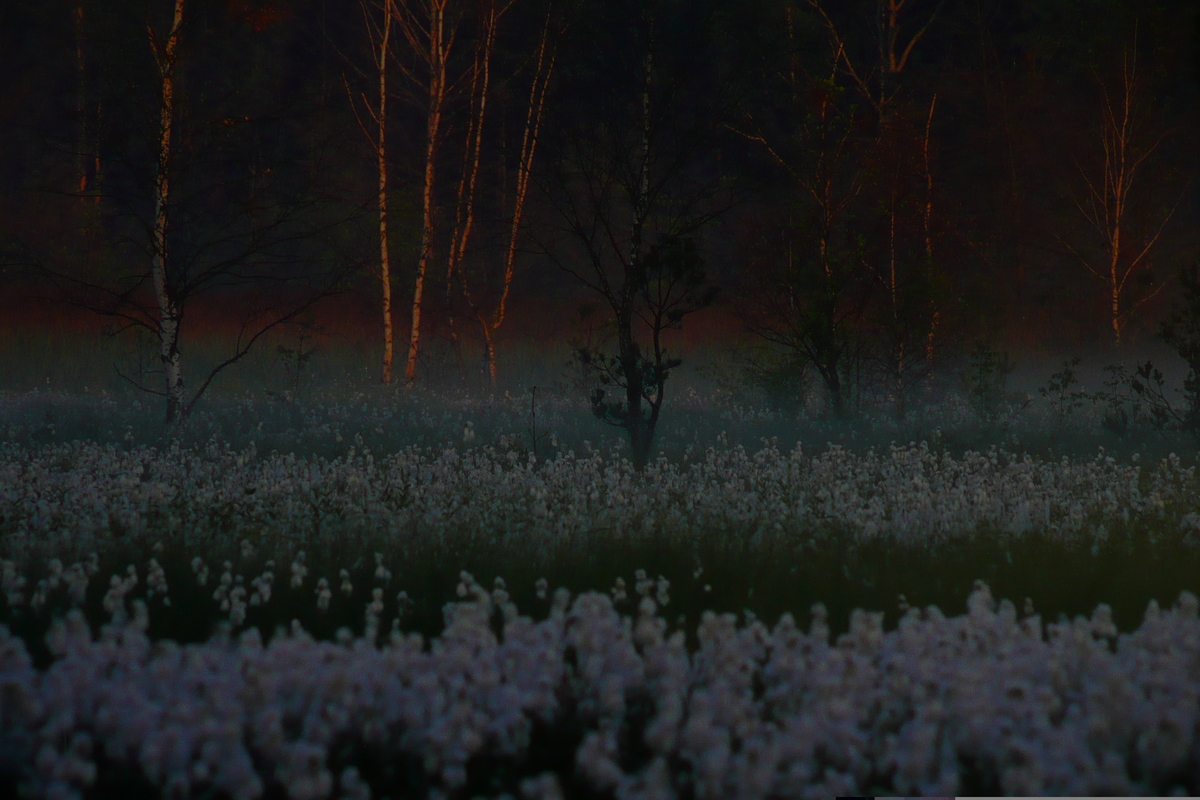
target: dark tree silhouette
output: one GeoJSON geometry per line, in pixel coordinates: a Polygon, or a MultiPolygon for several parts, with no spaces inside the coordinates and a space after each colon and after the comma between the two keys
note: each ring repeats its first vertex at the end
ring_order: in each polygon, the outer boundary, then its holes
{"type": "Polygon", "coordinates": [[[56,290],[47,298],[112,319],[111,336],[132,329],[146,330],[157,343],[163,383],[157,389],[121,373],[122,377],[143,391],[164,397],[166,422],[185,420],[219,373],[243,359],[270,330],[295,322],[322,300],[338,292],[356,267],[355,260],[330,254],[330,232],[347,220],[329,218],[330,198],[307,193],[307,187],[282,177],[287,158],[268,164],[261,147],[248,146],[243,137],[261,143],[282,120],[267,112],[257,119],[243,112],[235,91],[226,97],[206,83],[201,72],[188,73],[189,58],[197,58],[207,32],[198,23],[190,34],[192,9],[187,0],[173,0],[166,30],[147,25],[154,75],[152,97],[145,98],[143,123],[153,134],[150,149],[132,144],[122,156],[129,167],[125,180],[133,187],[126,196],[111,195],[108,201],[126,211],[109,223],[114,237],[135,245],[145,259],[144,264],[112,279],[56,268],[25,247],[25,264],[56,290]],[[231,352],[208,371],[189,395],[185,380],[182,348],[187,312],[202,296],[227,296],[232,292],[241,293],[242,323],[231,352]],[[314,271],[313,263],[327,262],[314,271]]]}
{"type": "Polygon", "coordinates": [[[712,303],[717,293],[708,285],[697,236],[705,224],[730,206],[732,197],[718,170],[712,169],[714,133],[721,117],[718,97],[701,97],[697,78],[704,74],[706,38],[712,18],[704,8],[661,1],[652,6],[615,4],[600,10],[601,18],[576,22],[573,29],[591,34],[598,26],[621,38],[624,45],[600,54],[591,62],[576,62],[564,80],[559,102],[571,115],[561,114],[554,144],[557,160],[545,190],[563,222],[561,239],[543,243],[546,253],[564,270],[601,297],[613,315],[617,344],[614,355],[583,347],[576,353],[584,366],[595,373],[601,384],[591,395],[593,411],[602,421],[622,427],[629,434],[633,464],[640,470],[648,462],[670,372],[681,363],[667,354],[663,334],[680,326],[686,316],[712,303]],[[612,386],[622,389],[619,397],[609,394],[612,386]]]}

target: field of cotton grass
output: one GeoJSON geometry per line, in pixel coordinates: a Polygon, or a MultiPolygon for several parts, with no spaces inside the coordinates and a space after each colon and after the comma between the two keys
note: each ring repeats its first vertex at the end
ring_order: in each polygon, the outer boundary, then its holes
{"type": "Polygon", "coordinates": [[[1106,431],[1085,409],[1065,424],[1033,403],[982,423],[953,398],[897,420],[883,413],[848,423],[751,407],[727,394],[681,389],[659,430],[660,456],[640,475],[625,460],[623,442],[569,393],[544,390],[489,399],[401,389],[213,396],[182,427],[161,427],[157,404],[115,393],[5,393],[0,402],[0,783],[36,797],[825,797],[841,794],[1200,794],[1200,497],[1194,445],[1165,430],[1106,431]]]}

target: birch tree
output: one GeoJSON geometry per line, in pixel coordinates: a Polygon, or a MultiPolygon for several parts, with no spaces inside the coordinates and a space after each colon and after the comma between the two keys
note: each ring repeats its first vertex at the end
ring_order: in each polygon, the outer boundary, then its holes
{"type": "Polygon", "coordinates": [[[874,162],[877,184],[884,189],[879,202],[886,218],[879,235],[882,244],[866,267],[876,278],[887,307],[882,317],[888,340],[887,353],[883,355],[885,380],[899,416],[905,416],[908,392],[916,379],[927,376],[932,368],[937,327],[940,315],[932,289],[934,278],[932,223],[933,209],[933,178],[929,147],[936,103],[936,94],[924,115],[924,137],[914,134],[904,112],[912,105],[900,97],[900,79],[916,48],[940,14],[943,0],[922,16],[913,17],[912,0],[879,0],[872,22],[876,53],[871,57],[854,50],[822,0],[806,0],[828,35],[836,64],[852,87],[872,106],[877,122],[874,162]],[[924,251],[918,257],[907,245],[903,233],[912,226],[904,218],[917,205],[924,251]],[[917,182],[924,183],[924,200],[913,198],[917,182]],[[923,262],[923,269],[901,269],[914,259],[923,262]],[[916,326],[924,329],[922,336],[914,335],[916,326]],[[924,350],[923,362],[916,354],[924,350]]]}
{"type": "Polygon", "coordinates": [[[423,90],[425,97],[425,155],[421,197],[422,213],[420,244],[414,283],[409,341],[405,371],[405,383],[411,383],[415,378],[421,338],[421,323],[427,271],[431,262],[435,228],[435,189],[446,101],[451,87],[450,58],[455,42],[458,22],[452,0],[414,0],[400,6],[399,22],[413,58],[411,62],[402,62],[402,68],[407,76],[423,90]]]}
{"type": "MultiPolygon", "coordinates": [[[[144,231],[144,265],[106,283],[91,275],[81,278],[31,257],[34,272],[55,284],[62,302],[100,315],[114,322],[108,333],[116,336],[130,329],[146,331],[154,340],[162,379],[157,388],[117,370],[119,375],[139,389],[164,398],[166,423],[185,420],[219,374],[243,359],[269,331],[295,322],[324,298],[336,293],[356,260],[330,250],[331,231],[345,222],[322,207],[325,197],[306,194],[314,185],[297,185],[294,176],[273,179],[284,163],[261,164],[256,139],[242,135],[256,123],[239,97],[208,103],[195,89],[198,78],[211,88],[212,74],[187,73],[183,56],[191,7],[188,0],[173,0],[168,24],[164,30],[145,24],[154,63],[153,116],[145,121],[154,131],[152,179],[139,183],[148,170],[134,161],[147,155],[137,145],[122,158],[114,157],[112,164],[130,163],[129,173],[113,180],[114,186],[146,187],[113,200],[113,205],[133,210],[126,218],[110,221],[123,241],[132,242],[144,231]],[[242,322],[232,347],[201,375],[196,388],[187,390],[181,348],[187,312],[202,295],[216,293],[225,309],[234,301],[243,310],[242,322]],[[327,256],[333,264],[325,271],[302,274],[299,264],[317,264],[327,256]],[[148,218],[140,209],[149,205],[148,218]]],[[[145,97],[130,103],[136,109],[145,97]]]]}
{"type": "MultiPolygon", "coordinates": [[[[388,65],[391,59],[390,45],[392,25],[396,13],[395,0],[383,0],[379,3],[362,2],[361,6],[370,44],[378,89],[377,100],[373,103],[363,94],[360,100],[374,126],[370,130],[356,113],[356,118],[368,142],[376,163],[377,171],[378,232],[379,236],[379,276],[381,284],[383,335],[384,345],[381,378],[382,385],[391,385],[394,355],[393,336],[392,288],[388,224],[388,184],[387,133],[388,65]],[[382,23],[375,18],[377,14],[382,15],[382,23]]],[[[347,92],[353,104],[353,95],[347,83],[347,92]]]]}
{"type": "Polygon", "coordinates": [[[1140,105],[1136,44],[1122,55],[1120,74],[1114,84],[1096,77],[1100,92],[1099,161],[1093,168],[1076,161],[1086,191],[1074,201],[1100,251],[1094,257],[1067,242],[1068,249],[1090,273],[1104,283],[1109,324],[1114,344],[1121,345],[1125,324],[1138,307],[1161,290],[1161,284],[1137,301],[1129,298],[1134,286],[1129,279],[1140,275],[1153,280],[1148,267],[1148,258],[1174,213],[1174,207],[1162,214],[1155,224],[1140,224],[1133,213],[1135,185],[1140,187],[1143,168],[1162,140],[1146,141],[1143,137],[1143,112],[1140,105]]]}
{"type": "MultiPolygon", "coordinates": [[[[462,292],[478,323],[483,337],[485,371],[492,392],[497,388],[497,370],[495,340],[497,331],[505,322],[514,273],[522,220],[525,208],[533,165],[540,135],[547,91],[556,60],[556,41],[551,40],[552,11],[548,7],[533,65],[532,75],[518,159],[512,212],[503,257],[500,296],[489,312],[471,286],[466,273],[462,273],[462,292]]],[[[481,95],[477,117],[478,123],[474,128],[475,140],[468,198],[472,198],[478,168],[484,103],[481,95]]],[[[461,261],[472,219],[470,201],[468,200],[465,229],[458,248],[457,260],[461,261]]],[[[487,36],[487,55],[489,59],[494,38],[494,12],[487,36]]],[[[484,90],[487,84],[485,67],[484,90]]]]}
{"type": "Polygon", "coordinates": [[[499,18],[511,3],[500,9],[493,0],[483,4],[480,23],[482,30],[477,39],[468,95],[468,118],[455,206],[455,219],[448,248],[446,270],[446,305],[449,315],[450,335],[462,369],[461,344],[457,330],[455,312],[456,287],[474,310],[465,270],[467,248],[474,228],[476,199],[491,81],[491,68],[499,18]]]}
{"type": "Polygon", "coordinates": [[[164,41],[159,39],[152,26],[148,27],[160,80],[160,101],[157,169],[153,195],[154,209],[151,251],[153,284],[158,307],[158,331],[159,353],[165,379],[166,421],[171,424],[186,414],[184,381],[180,362],[179,337],[182,311],[177,294],[177,288],[168,278],[168,229],[170,200],[171,142],[175,111],[174,92],[180,33],[186,0],[175,0],[171,26],[164,41]]]}

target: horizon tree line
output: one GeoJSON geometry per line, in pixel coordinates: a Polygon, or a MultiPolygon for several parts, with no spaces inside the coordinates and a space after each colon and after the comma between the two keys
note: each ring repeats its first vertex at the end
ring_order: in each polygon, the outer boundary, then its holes
{"type": "Polygon", "coordinates": [[[1131,321],[1170,304],[1171,277],[1193,248],[1178,215],[1194,203],[1188,178],[1195,165],[1163,120],[1187,120],[1197,81],[1180,67],[1193,52],[1163,48],[1164,36],[1200,23],[1184,4],[1163,0],[1138,11],[1112,9],[1089,34],[1070,30],[1067,1],[999,7],[977,0],[892,0],[844,4],[813,0],[593,2],[573,0],[362,0],[356,14],[337,18],[318,0],[289,5],[267,0],[159,0],[146,19],[133,4],[64,0],[29,11],[71,56],[42,75],[27,70],[22,85],[71,84],[70,102],[45,100],[37,124],[61,131],[37,151],[33,123],[11,136],[49,168],[27,179],[5,178],[11,197],[52,197],[8,214],[11,219],[65,219],[70,235],[52,244],[7,223],[4,260],[56,288],[58,299],[112,319],[112,333],[141,327],[157,341],[163,386],[168,420],[184,419],[213,380],[265,336],[371,276],[380,308],[381,383],[392,383],[397,284],[401,281],[408,326],[402,382],[418,381],[428,341],[444,342],[463,379],[475,372],[493,393],[501,382],[497,344],[521,285],[575,286],[602,301],[612,320],[616,350],[585,346],[576,354],[598,383],[592,398],[597,417],[627,430],[639,460],[649,451],[669,375],[679,362],[667,345],[684,318],[717,302],[716,286],[786,380],[814,373],[836,415],[870,383],[901,416],[965,333],[995,338],[1006,317],[1050,305],[1096,279],[1112,344],[1126,342],[1131,321]],[[233,291],[245,301],[239,341],[190,395],[185,391],[183,349],[189,306],[233,291]],[[1034,110],[1057,102],[1063,123],[1045,122],[1034,110]],[[468,349],[478,353],[479,373],[465,366],[468,349]]]}

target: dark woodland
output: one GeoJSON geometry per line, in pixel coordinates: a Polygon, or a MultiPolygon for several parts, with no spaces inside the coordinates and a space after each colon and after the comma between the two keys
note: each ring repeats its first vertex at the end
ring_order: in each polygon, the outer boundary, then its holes
{"type": "Polygon", "coordinates": [[[1132,351],[1151,342],[1171,344],[1187,360],[1187,304],[1197,256],[1196,108],[1200,76],[1200,15],[1192,3],[952,0],[743,1],[331,0],[10,1],[0,11],[0,63],[7,89],[0,98],[0,240],[6,332],[67,328],[93,336],[143,336],[156,370],[120,377],[165,399],[168,421],[185,417],[211,384],[277,331],[300,325],[335,333],[368,349],[382,383],[455,382],[472,390],[510,386],[506,352],[551,341],[566,343],[589,383],[595,415],[627,432],[642,461],[679,356],[696,343],[753,343],[746,379],[808,387],[835,416],[876,401],[902,416],[929,391],[933,375],[969,360],[973,347],[997,353],[1132,351]],[[220,335],[223,356],[196,368],[187,350],[220,335]]]}

